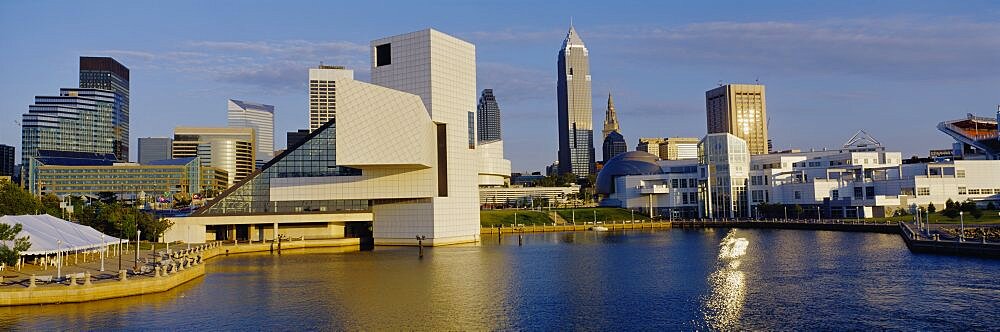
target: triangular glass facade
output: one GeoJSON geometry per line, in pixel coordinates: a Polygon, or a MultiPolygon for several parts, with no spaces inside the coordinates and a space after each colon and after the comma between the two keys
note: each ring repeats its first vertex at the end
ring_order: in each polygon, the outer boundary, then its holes
{"type": "Polygon", "coordinates": [[[276,178],[321,177],[332,176],[361,176],[361,169],[336,166],[336,148],[335,121],[331,120],[308,136],[297,146],[293,147],[273,159],[244,181],[229,189],[210,203],[198,211],[195,215],[237,215],[320,212],[357,212],[370,211],[370,202],[366,200],[338,200],[317,198],[312,200],[296,201],[272,201],[270,195],[270,180],[276,178]]]}

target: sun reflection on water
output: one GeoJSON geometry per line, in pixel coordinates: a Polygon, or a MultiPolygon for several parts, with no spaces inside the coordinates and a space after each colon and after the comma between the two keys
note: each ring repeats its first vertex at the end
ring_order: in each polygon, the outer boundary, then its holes
{"type": "Polygon", "coordinates": [[[741,259],[746,253],[749,242],[746,238],[737,237],[734,230],[730,230],[726,237],[721,241],[717,265],[717,270],[710,275],[709,280],[710,293],[703,305],[703,309],[705,321],[712,330],[729,330],[734,328],[742,315],[746,293],[745,273],[740,269],[741,259]]]}

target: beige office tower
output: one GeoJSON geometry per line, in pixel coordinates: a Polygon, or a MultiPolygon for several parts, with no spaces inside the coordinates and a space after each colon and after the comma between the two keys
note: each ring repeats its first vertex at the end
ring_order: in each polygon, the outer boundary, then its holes
{"type": "Polygon", "coordinates": [[[701,140],[699,138],[677,137],[669,137],[659,144],[659,159],[667,160],[694,159],[698,157],[698,144],[701,140]]]}
{"type": "Polygon", "coordinates": [[[426,236],[425,245],[429,242],[434,245],[478,241],[480,228],[478,182],[479,169],[476,145],[476,114],[477,106],[475,45],[432,29],[409,33],[371,41],[372,58],[371,81],[375,84],[419,96],[430,115],[436,136],[436,157],[434,174],[437,189],[431,197],[405,200],[375,200],[371,206],[375,221],[374,236],[376,244],[415,244],[415,236],[426,236]]]}
{"type": "Polygon", "coordinates": [[[660,144],[666,141],[664,138],[639,138],[639,141],[636,147],[636,151],[642,151],[657,156],[661,155],[659,151],[660,144]]]}
{"type": "Polygon", "coordinates": [[[706,95],[707,129],[709,134],[716,133],[730,133],[744,140],[751,154],[755,155],[768,153],[768,140],[765,86],[757,84],[729,84],[707,91],[706,95]]]}
{"type": "Polygon", "coordinates": [[[342,79],[353,80],[354,76],[353,71],[340,66],[329,66],[321,65],[316,68],[309,68],[309,75],[310,122],[309,127],[311,132],[317,129],[329,120],[335,116],[337,107],[336,100],[336,82],[342,79]]]}
{"type": "Polygon", "coordinates": [[[230,187],[253,173],[255,169],[256,146],[255,141],[255,131],[251,128],[223,128],[201,127],[176,127],[174,131],[172,158],[199,157],[202,167],[215,167],[228,172],[228,183],[230,187]]]}

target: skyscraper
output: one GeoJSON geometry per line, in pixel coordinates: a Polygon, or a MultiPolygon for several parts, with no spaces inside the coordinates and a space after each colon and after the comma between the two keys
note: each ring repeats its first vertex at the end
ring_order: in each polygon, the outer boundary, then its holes
{"type": "Polygon", "coordinates": [[[636,151],[642,151],[656,156],[660,156],[660,144],[666,142],[666,139],[662,138],[649,138],[643,137],[640,138],[636,147],[636,151]]]}
{"type": "Polygon", "coordinates": [[[492,89],[484,89],[479,99],[477,111],[477,120],[478,140],[480,144],[493,142],[501,139],[500,110],[492,89]]]}
{"type": "MultiPolygon", "coordinates": [[[[22,115],[22,164],[28,164],[31,157],[37,156],[38,150],[97,153],[102,154],[114,153],[116,134],[113,122],[118,95],[108,90],[98,89],[65,88],[60,90],[59,96],[35,96],[35,103],[29,106],[28,112],[22,115]]],[[[121,158],[116,154],[116,158],[121,158]]]]}
{"type": "Polygon", "coordinates": [[[603,132],[602,157],[605,162],[617,155],[628,151],[627,144],[621,132],[612,97],[609,92],[603,132]]]}
{"type": "Polygon", "coordinates": [[[620,133],[621,132],[611,93],[609,93],[606,111],[606,115],[604,123],[603,133],[603,137],[607,137],[609,133],[616,131],[620,133]]]}
{"type": "Polygon", "coordinates": [[[138,139],[138,159],[140,164],[145,165],[151,163],[149,162],[164,160],[172,158],[172,148],[173,140],[168,137],[146,137],[138,139]]]}
{"type": "Polygon", "coordinates": [[[559,147],[558,157],[560,173],[572,173],[580,177],[588,176],[594,172],[593,123],[592,109],[591,78],[589,70],[588,50],[572,25],[558,54],[558,65],[557,88],[559,147]]]}
{"type": "Polygon", "coordinates": [[[309,82],[310,116],[309,131],[311,132],[317,129],[336,115],[336,81],[340,79],[354,80],[353,70],[347,69],[341,66],[331,66],[321,65],[316,68],[309,68],[309,82]]]}
{"type": "Polygon", "coordinates": [[[227,111],[228,123],[229,128],[253,128],[255,133],[256,153],[256,159],[258,164],[269,161],[273,157],[274,147],[274,106],[251,102],[230,99],[227,104],[228,112],[227,111]]]}
{"type": "Polygon", "coordinates": [[[0,144],[0,177],[10,177],[14,176],[14,165],[15,148],[12,146],[0,144]]]}
{"type": "Polygon", "coordinates": [[[620,154],[628,151],[628,146],[623,136],[617,131],[611,131],[604,139],[602,147],[603,153],[603,161],[606,162],[612,158],[620,154]]]}
{"type": "Polygon", "coordinates": [[[716,133],[730,133],[745,141],[751,155],[768,154],[768,134],[765,91],[765,86],[757,84],[729,84],[707,91],[706,95],[707,129],[709,134],[716,133]]]}
{"type": "Polygon", "coordinates": [[[228,184],[232,186],[255,171],[254,157],[255,153],[255,136],[253,128],[215,128],[193,127],[176,127],[174,131],[173,152],[173,158],[199,157],[202,167],[216,167],[228,172],[228,184]]]}
{"type": "Polygon", "coordinates": [[[113,131],[112,149],[117,158],[122,161],[129,161],[129,144],[130,140],[129,131],[130,112],[129,105],[129,69],[111,57],[85,57],[81,56],[79,64],[79,88],[90,88],[111,91],[114,95],[112,123],[113,131]]]}
{"type": "Polygon", "coordinates": [[[659,145],[658,150],[660,159],[665,160],[694,159],[698,157],[698,143],[700,142],[700,138],[672,137],[664,139],[659,145]]]}

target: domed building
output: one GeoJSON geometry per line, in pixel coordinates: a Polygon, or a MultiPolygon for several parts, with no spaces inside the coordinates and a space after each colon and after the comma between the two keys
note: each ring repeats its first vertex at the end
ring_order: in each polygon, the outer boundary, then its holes
{"type": "Polygon", "coordinates": [[[596,180],[596,189],[598,194],[609,195],[615,192],[615,179],[622,176],[637,175],[651,175],[661,173],[661,169],[657,164],[658,157],[643,151],[631,151],[629,152],[621,153],[607,161],[602,169],[599,173],[596,180]]]}

